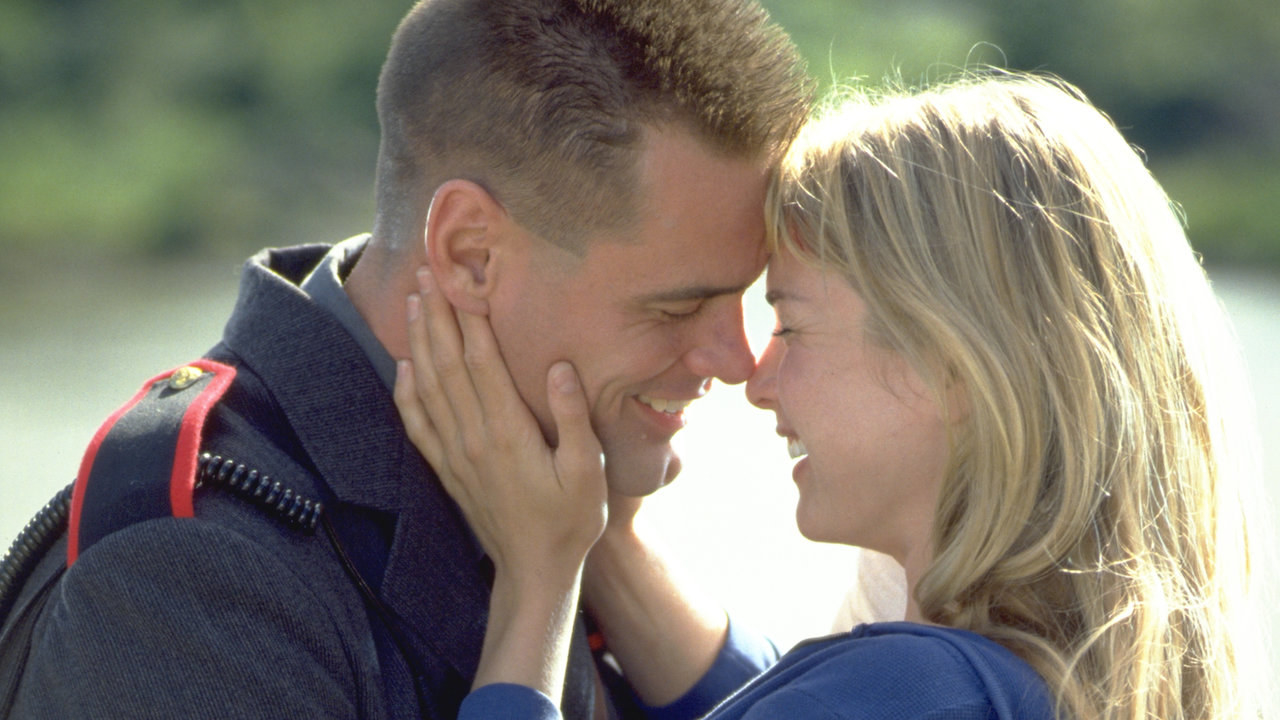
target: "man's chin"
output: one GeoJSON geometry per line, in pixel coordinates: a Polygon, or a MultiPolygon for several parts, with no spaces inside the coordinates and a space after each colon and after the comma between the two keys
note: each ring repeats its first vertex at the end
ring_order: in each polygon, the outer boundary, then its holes
{"type": "Polygon", "coordinates": [[[650,495],[674,481],[681,470],[681,460],[673,453],[668,453],[661,463],[651,461],[646,463],[615,461],[606,454],[606,480],[611,492],[630,497],[642,497],[650,495]]]}

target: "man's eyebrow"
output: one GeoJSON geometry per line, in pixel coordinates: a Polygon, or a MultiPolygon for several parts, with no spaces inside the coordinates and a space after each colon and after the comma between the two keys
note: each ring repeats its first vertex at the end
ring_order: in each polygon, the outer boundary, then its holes
{"type": "Polygon", "coordinates": [[[683,287],[659,291],[638,297],[638,301],[643,304],[678,302],[696,300],[703,300],[726,295],[743,294],[749,285],[735,286],[699,286],[683,287]]]}

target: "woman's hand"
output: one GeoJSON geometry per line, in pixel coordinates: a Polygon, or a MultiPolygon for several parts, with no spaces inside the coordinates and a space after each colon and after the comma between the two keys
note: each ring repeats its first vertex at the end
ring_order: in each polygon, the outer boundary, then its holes
{"type": "Polygon", "coordinates": [[[590,426],[587,403],[574,369],[567,361],[554,364],[548,372],[547,394],[559,438],[559,448],[549,448],[531,412],[517,393],[486,317],[454,311],[425,269],[419,272],[420,295],[408,299],[409,335],[412,363],[401,363],[395,397],[409,436],[438,474],[499,570],[520,574],[548,570],[548,555],[567,558],[578,564],[602,531],[607,514],[602,449],[590,426]]]}
{"type": "Polygon", "coordinates": [[[407,313],[411,359],[398,364],[395,399],[409,436],[435,470],[494,563],[496,572],[484,647],[474,687],[501,681],[531,686],[558,701],[563,684],[584,558],[606,525],[606,492],[602,449],[591,428],[587,402],[575,371],[567,362],[556,363],[549,369],[547,387],[549,405],[559,438],[559,448],[549,449],[534,417],[516,391],[486,317],[454,311],[425,268],[418,273],[420,294],[408,298],[407,313]]]}

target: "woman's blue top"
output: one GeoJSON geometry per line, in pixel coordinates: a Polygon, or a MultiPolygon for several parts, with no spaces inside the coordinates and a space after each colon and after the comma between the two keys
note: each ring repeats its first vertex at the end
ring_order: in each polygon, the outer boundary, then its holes
{"type": "MultiPolygon", "coordinates": [[[[723,687],[731,674],[716,671],[724,668],[727,653],[739,667],[743,657],[760,657],[757,637],[731,626],[730,637],[712,669],[685,697],[728,697],[707,716],[710,720],[760,720],[782,718],[797,720],[875,719],[880,720],[1054,720],[1053,701],[1045,683],[1028,664],[997,643],[968,631],[905,622],[862,624],[848,633],[807,641],[793,649],[744,688],[723,687]]],[[[464,702],[459,720],[478,720],[482,718],[558,720],[559,712],[547,697],[525,686],[497,684],[477,688],[464,702]]],[[[655,708],[650,717],[671,720],[696,718],[706,709],[684,699],[664,708],[655,708]],[[679,706],[689,706],[689,714],[674,711],[679,706]]]]}

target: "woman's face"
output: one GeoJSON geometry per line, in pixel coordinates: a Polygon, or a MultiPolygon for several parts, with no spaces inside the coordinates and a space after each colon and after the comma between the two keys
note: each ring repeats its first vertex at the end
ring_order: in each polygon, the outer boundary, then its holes
{"type": "Polygon", "coordinates": [[[770,260],[767,278],[768,298],[778,317],[777,329],[747,386],[748,399],[757,406],[775,412],[778,434],[786,438],[792,456],[799,459],[792,472],[800,494],[796,515],[800,531],[812,540],[862,546],[892,555],[905,565],[911,557],[919,563],[927,552],[937,493],[949,457],[946,422],[923,380],[900,356],[874,343],[865,333],[866,309],[861,297],[840,276],[808,267],[784,249],[770,260]]]}

